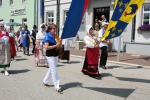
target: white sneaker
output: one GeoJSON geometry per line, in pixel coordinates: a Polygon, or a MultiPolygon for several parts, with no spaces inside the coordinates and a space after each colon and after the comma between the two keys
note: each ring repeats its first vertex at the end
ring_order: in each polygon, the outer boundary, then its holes
{"type": "Polygon", "coordinates": [[[9,76],[9,74],[6,70],[5,72],[5,75],[8,76],[9,76]]]}

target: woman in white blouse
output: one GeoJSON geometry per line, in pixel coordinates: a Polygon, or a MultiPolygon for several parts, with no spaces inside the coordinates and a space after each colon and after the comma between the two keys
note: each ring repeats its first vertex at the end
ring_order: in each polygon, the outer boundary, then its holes
{"type": "Polygon", "coordinates": [[[87,34],[84,38],[84,41],[86,45],[86,51],[85,58],[82,70],[83,73],[89,76],[97,79],[101,79],[101,76],[98,70],[98,66],[99,52],[99,44],[98,40],[93,34],[93,30],[94,30],[92,26],[88,25],[86,26],[87,34]]]}
{"type": "Polygon", "coordinates": [[[46,65],[47,68],[48,66],[48,64],[45,53],[45,50],[42,43],[43,39],[45,38],[46,32],[45,33],[46,28],[45,24],[41,24],[40,27],[41,28],[38,32],[36,36],[36,41],[35,54],[34,52],[35,58],[35,64],[37,68],[38,64],[42,64],[46,65]]]}
{"type": "Polygon", "coordinates": [[[14,35],[13,28],[9,26],[8,27],[7,25],[6,30],[9,34],[9,38],[11,42],[10,41],[11,47],[10,45],[11,49],[11,55],[12,61],[16,61],[16,59],[14,59],[16,55],[15,41],[15,36],[14,35]]]}

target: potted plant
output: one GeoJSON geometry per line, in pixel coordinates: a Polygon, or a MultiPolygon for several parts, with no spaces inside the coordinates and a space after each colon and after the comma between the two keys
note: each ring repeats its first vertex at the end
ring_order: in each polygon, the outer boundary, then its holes
{"type": "Polygon", "coordinates": [[[142,33],[142,31],[150,31],[150,24],[144,24],[142,25],[137,29],[139,33],[142,33]]]}

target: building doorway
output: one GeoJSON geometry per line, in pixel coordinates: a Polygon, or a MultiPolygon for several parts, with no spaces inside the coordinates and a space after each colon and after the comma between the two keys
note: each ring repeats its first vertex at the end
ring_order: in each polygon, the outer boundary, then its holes
{"type": "Polygon", "coordinates": [[[94,27],[95,19],[102,20],[101,17],[103,15],[105,15],[105,17],[107,20],[108,23],[109,21],[110,11],[110,7],[97,7],[99,8],[94,8],[94,14],[93,21],[93,25],[94,27]]]}

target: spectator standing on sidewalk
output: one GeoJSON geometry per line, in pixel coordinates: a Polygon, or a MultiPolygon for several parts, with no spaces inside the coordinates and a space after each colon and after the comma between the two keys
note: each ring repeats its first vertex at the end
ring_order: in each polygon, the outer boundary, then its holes
{"type": "Polygon", "coordinates": [[[99,38],[98,31],[99,33],[99,25],[95,25],[95,29],[93,34],[94,34],[95,37],[99,38]]]}
{"type": "Polygon", "coordinates": [[[98,79],[101,79],[101,76],[98,69],[99,52],[99,44],[98,39],[96,42],[96,38],[97,37],[93,36],[93,31],[94,29],[89,25],[87,25],[86,28],[87,32],[87,36],[84,37],[84,41],[86,45],[86,51],[85,58],[82,70],[83,73],[90,76],[91,77],[98,79]]]}
{"type": "Polygon", "coordinates": [[[102,41],[101,40],[108,26],[108,23],[104,22],[102,23],[102,27],[100,31],[99,30],[99,35],[100,41],[101,41],[99,46],[101,50],[100,61],[100,65],[98,65],[104,69],[106,69],[106,65],[105,67],[107,60],[108,54],[107,49],[108,45],[110,42],[110,40],[106,40],[102,41]]]}
{"type": "Polygon", "coordinates": [[[58,50],[59,46],[60,48],[61,42],[62,41],[56,42],[55,37],[56,29],[56,25],[54,24],[50,24],[48,27],[49,32],[47,33],[43,41],[41,42],[43,43],[46,50],[46,56],[49,66],[48,72],[47,73],[43,81],[44,86],[49,86],[48,84],[50,80],[51,76],[52,77],[54,85],[54,87],[57,92],[62,94],[62,90],[60,88],[59,84],[59,80],[57,71],[56,66],[57,68],[58,58],[58,53],[59,55],[58,50]]]}
{"type": "Polygon", "coordinates": [[[101,25],[101,27],[103,22],[107,22],[107,18],[106,20],[105,15],[102,15],[101,18],[103,20],[99,20],[99,22],[101,25]]]}
{"type": "Polygon", "coordinates": [[[98,26],[98,30],[100,28],[100,24],[98,19],[96,17],[94,25],[94,30],[95,29],[97,29],[95,27],[98,26]]]}
{"type": "Polygon", "coordinates": [[[35,26],[34,24],[33,29],[31,35],[33,47],[32,53],[34,53],[36,42],[35,44],[36,40],[36,34],[38,33],[37,28],[36,24],[35,26]]]}
{"type": "Polygon", "coordinates": [[[0,62],[0,68],[4,68],[4,73],[7,77],[9,74],[6,68],[9,67],[10,67],[11,57],[10,59],[11,54],[10,50],[11,52],[9,37],[8,31],[7,33],[4,29],[4,22],[1,22],[0,25],[0,59],[1,57],[0,62]]]}

